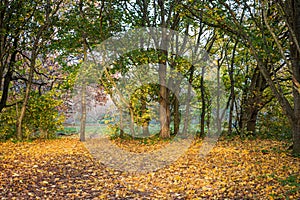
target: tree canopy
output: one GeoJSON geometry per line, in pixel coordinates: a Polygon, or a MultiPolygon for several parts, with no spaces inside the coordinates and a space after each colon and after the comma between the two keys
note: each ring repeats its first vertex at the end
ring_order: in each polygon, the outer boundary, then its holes
{"type": "MultiPolygon", "coordinates": [[[[115,86],[127,79],[127,92],[143,72],[133,73],[140,65],[151,66],[154,62],[158,66],[156,75],[157,84],[147,84],[136,89],[131,97],[126,99],[126,106],[117,105],[119,100],[111,97],[118,108],[119,117],[115,124],[117,128],[116,135],[134,134],[136,126],[143,126],[143,135],[149,135],[149,125],[155,121],[160,125],[158,134],[163,138],[169,138],[181,132],[193,134],[199,137],[205,136],[215,123],[222,134],[247,136],[282,137],[293,139],[293,153],[300,154],[300,49],[299,45],[300,35],[300,2],[295,0],[277,1],[183,1],[175,0],[169,1],[155,0],[131,1],[81,0],[75,1],[61,0],[57,1],[45,0],[24,1],[2,0],[0,7],[0,59],[0,95],[1,128],[0,135],[3,140],[11,138],[53,137],[67,119],[70,108],[75,103],[69,101],[75,86],[78,74],[85,74],[81,70],[83,63],[89,59],[88,55],[96,51],[97,46],[112,37],[119,38],[117,34],[143,27],[159,28],[174,31],[192,39],[196,47],[193,52],[205,50],[217,69],[217,87],[224,85],[225,94],[222,100],[218,95],[215,104],[212,98],[215,94],[211,86],[206,69],[194,63],[187,62],[185,56],[180,56],[180,51],[189,48],[184,41],[178,44],[178,39],[166,31],[162,31],[160,39],[154,42],[154,49],[144,49],[151,41],[145,41],[141,38],[136,38],[141,48],[123,55],[98,77],[91,90],[98,91],[97,103],[106,102],[107,98],[116,94],[115,86]],[[126,112],[130,117],[129,132],[124,131],[126,112]],[[181,93],[186,93],[184,104],[178,100],[181,93]],[[159,105],[156,111],[150,109],[155,103],[159,105]],[[181,78],[174,78],[173,72],[179,74],[181,78]],[[221,102],[226,105],[223,111],[220,106],[221,102]],[[187,84],[183,87],[183,78],[187,84]]],[[[81,88],[82,96],[79,107],[82,111],[81,124],[85,124],[85,119],[89,111],[84,111],[90,102],[86,97],[90,86],[86,85],[81,88]]],[[[81,132],[84,137],[84,126],[81,132]]],[[[150,69],[144,68],[146,72],[150,69]]]]}

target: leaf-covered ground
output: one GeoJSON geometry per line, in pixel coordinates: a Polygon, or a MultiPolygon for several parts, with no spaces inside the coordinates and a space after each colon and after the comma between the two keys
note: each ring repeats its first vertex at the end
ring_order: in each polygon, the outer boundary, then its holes
{"type": "MultiPolygon", "coordinates": [[[[20,143],[14,143],[10,142],[0,143],[0,195],[2,199],[137,199],[259,199],[300,199],[300,158],[291,157],[285,150],[288,144],[269,140],[248,140],[242,141],[238,139],[231,141],[219,141],[213,150],[204,158],[198,155],[201,142],[195,142],[187,152],[177,161],[169,166],[150,173],[133,173],[117,171],[104,166],[95,159],[78,139],[65,138],[61,139],[20,143]]],[[[141,144],[134,142],[124,142],[116,141],[118,145],[131,150],[138,145],[137,151],[141,151],[141,148],[152,149],[151,145],[141,144]]]]}

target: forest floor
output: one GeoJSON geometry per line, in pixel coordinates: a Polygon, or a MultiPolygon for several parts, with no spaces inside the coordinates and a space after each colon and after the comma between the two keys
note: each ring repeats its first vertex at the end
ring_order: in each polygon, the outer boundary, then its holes
{"type": "MultiPolygon", "coordinates": [[[[20,142],[16,143],[10,142],[0,143],[0,199],[138,199],[300,199],[300,158],[292,157],[287,150],[289,143],[269,140],[247,140],[235,139],[218,141],[214,148],[204,157],[199,155],[199,151],[202,141],[193,142],[189,149],[176,161],[169,165],[151,172],[132,172],[116,170],[103,164],[88,152],[85,143],[79,142],[77,138],[63,138],[52,140],[36,140],[32,142],[20,142]]],[[[137,141],[128,141],[115,140],[114,143],[126,150],[141,152],[146,152],[165,145],[166,141],[161,141],[154,144],[142,144],[137,141]]]]}

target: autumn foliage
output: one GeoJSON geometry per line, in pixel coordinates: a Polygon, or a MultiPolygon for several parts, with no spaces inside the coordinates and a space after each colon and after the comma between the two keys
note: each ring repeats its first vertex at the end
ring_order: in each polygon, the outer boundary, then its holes
{"type": "MultiPolygon", "coordinates": [[[[148,173],[131,173],[119,171],[108,168],[92,157],[85,147],[78,139],[65,138],[61,139],[42,141],[37,140],[32,142],[16,143],[9,142],[1,143],[0,152],[0,196],[4,199],[113,199],[243,199],[300,199],[300,158],[291,157],[286,149],[288,144],[281,142],[269,140],[245,140],[235,139],[231,141],[225,140],[219,141],[215,147],[207,156],[203,157],[199,154],[199,149],[202,143],[201,141],[194,142],[188,151],[179,160],[167,167],[148,173]]],[[[138,144],[133,141],[114,141],[118,145],[125,149],[136,149],[141,152],[141,148],[148,149],[156,149],[152,145],[159,147],[167,141],[162,141],[155,144],[138,144]]]]}

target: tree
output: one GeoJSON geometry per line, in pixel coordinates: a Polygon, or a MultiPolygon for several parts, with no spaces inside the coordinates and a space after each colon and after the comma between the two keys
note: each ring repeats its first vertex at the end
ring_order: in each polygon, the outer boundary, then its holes
{"type": "MultiPolygon", "coordinates": [[[[130,21],[130,26],[133,21],[133,26],[145,26],[154,27],[169,28],[174,30],[178,30],[180,29],[179,25],[181,20],[180,13],[180,5],[178,0],[167,2],[160,0],[151,2],[147,0],[139,1],[135,4],[126,1],[125,5],[126,5],[125,12],[129,14],[126,18],[130,21]],[[133,10],[138,11],[134,15],[133,10]],[[155,11],[152,15],[151,10],[155,11]]],[[[162,31],[161,36],[161,40],[156,42],[155,46],[157,50],[159,69],[159,80],[160,88],[159,92],[160,96],[159,100],[160,108],[160,124],[161,128],[160,135],[163,138],[170,138],[170,122],[171,118],[170,103],[170,93],[167,87],[168,83],[167,76],[168,56],[169,57],[167,50],[169,47],[170,37],[169,33],[162,31]]]]}
{"type": "Polygon", "coordinates": [[[9,98],[9,90],[11,86],[11,82],[24,81],[24,85],[19,85],[21,90],[25,89],[25,92],[20,112],[16,123],[17,137],[21,140],[23,136],[22,131],[22,124],[31,90],[32,85],[39,85],[40,87],[47,84],[34,80],[36,73],[38,77],[46,75],[38,72],[37,68],[38,62],[36,61],[45,58],[40,55],[45,55],[48,50],[46,44],[50,42],[55,32],[53,28],[57,18],[57,14],[63,1],[52,2],[48,0],[46,1],[34,1],[30,2],[24,1],[1,1],[1,14],[0,25],[2,30],[0,34],[1,40],[1,54],[0,81],[0,88],[3,83],[3,91],[1,96],[0,111],[1,113],[5,107],[9,107],[20,103],[20,99],[11,105],[7,105],[7,101],[9,98]]]}
{"type": "Polygon", "coordinates": [[[86,108],[88,103],[86,98],[87,94],[86,90],[89,83],[88,78],[91,74],[91,72],[87,72],[93,68],[93,67],[85,65],[88,61],[88,53],[93,58],[92,52],[94,47],[110,36],[115,32],[120,31],[120,26],[115,22],[118,21],[119,14],[115,8],[114,10],[114,3],[110,1],[100,0],[93,1],[95,0],[83,1],[82,0],[75,2],[70,2],[69,8],[63,13],[63,17],[60,23],[60,29],[57,43],[58,42],[64,45],[58,45],[62,52],[61,56],[71,57],[71,56],[75,57],[75,61],[80,61],[81,63],[78,77],[82,79],[77,83],[81,83],[81,111],[80,140],[85,142],[85,133],[86,117],[87,113],[86,108]],[[103,9],[106,7],[110,7],[112,9],[103,9]]]}
{"type": "MultiPolygon", "coordinates": [[[[16,124],[17,128],[17,135],[18,139],[23,139],[22,130],[22,123],[25,113],[30,94],[34,73],[36,65],[36,60],[42,48],[46,42],[52,39],[49,35],[49,27],[53,25],[52,20],[56,19],[56,15],[60,7],[61,1],[55,5],[51,4],[49,0],[45,2],[41,1],[37,3],[35,8],[38,8],[38,6],[44,5],[44,9],[38,10],[38,13],[35,9],[33,12],[34,16],[38,21],[31,21],[32,25],[37,27],[37,29],[33,31],[37,34],[29,38],[33,41],[31,41],[32,45],[30,49],[30,59],[28,81],[26,88],[24,100],[22,106],[19,117],[16,124]],[[46,15],[44,19],[39,19],[44,15],[42,14],[46,15]]],[[[26,38],[25,41],[29,37],[26,38]]]]}
{"type": "MultiPolygon", "coordinates": [[[[250,50],[251,54],[256,61],[260,72],[289,119],[293,130],[293,151],[296,155],[300,153],[300,117],[299,113],[300,107],[300,95],[298,90],[300,62],[299,61],[299,29],[300,17],[299,19],[300,4],[300,0],[289,0],[287,1],[278,1],[281,3],[263,1],[259,2],[235,1],[230,4],[228,2],[220,1],[211,3],[207,2],[200,6],[206,9],[203,15],[208,25],[215,27],[221,28],[229,34],[244,41],[246,47],[250,50]],[[293,81],[293,102],[290,102],[282,91],[282,86],[273,78],[281,74],[281,70],[275,71],[283,62],[290,74],[288,79],[293,81]],[[283,30],[288,29],[289,38],[287,43],[281,39],[281,35],[276,35],[275,30],[283,30]],[[242,23],[239,23],[240,12],[240,8],[245,9],[247,18],[242,23]],[[266,58],[273,56],[280,55],[280,62],[271,62],[266,58]],[[272,40],[276,45],[276,49],[272,49],[268,52],[268,40],[272,40]],[[266,37],[265,34],[271,35],[273,37],[266,37]],[[259,31],[259,35],[255,30],[259,31]]],[[[189,10],[193,13],[193,9],[187,6],[189,10]]]]}

